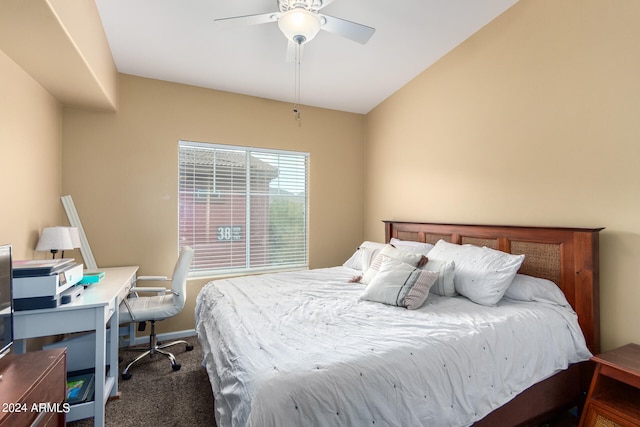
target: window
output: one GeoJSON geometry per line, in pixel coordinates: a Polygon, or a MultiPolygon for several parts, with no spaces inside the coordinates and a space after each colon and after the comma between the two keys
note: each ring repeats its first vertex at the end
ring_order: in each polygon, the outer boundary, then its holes
{"type": "Polygon", "coordinates": [[[307,199],[308,153],[303,153],[179,141],[179,246],[192,246],[195,252],[191,275],[200,276],[307,267],[307,199]]]}

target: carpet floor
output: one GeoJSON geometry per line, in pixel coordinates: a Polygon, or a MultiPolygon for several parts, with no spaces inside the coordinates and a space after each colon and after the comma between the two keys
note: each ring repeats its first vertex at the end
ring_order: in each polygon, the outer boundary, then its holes
{"type": "MultiPolygon", "coordinates": [[[[124,381],[119,379],[120,398],[108,401],[105,408],[105,427],[171,427],[194,426],[215,426],[212,391],[206,371],[202,366],[202,351],[196,336],[185,339],[195,348],[187,353],[184,345],[177,345],[167,349],[175,355],[182,368],[178,371],[173,371],[167,358],[159,355],[139,361],[131,370],[132,379],[124,381]]],[[[139,353],[125,348],[119,351],[123,361],[118,369],[120,373],[139,353]]],[[[66,423],[68,427],[93,427],[93,418],[66,423]]]]}

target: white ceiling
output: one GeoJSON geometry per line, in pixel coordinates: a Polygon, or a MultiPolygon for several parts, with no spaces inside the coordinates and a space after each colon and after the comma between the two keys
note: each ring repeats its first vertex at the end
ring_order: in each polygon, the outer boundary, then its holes
{"type": "MultiPolygon", "coordinates": [[[[294,63],[285,61],[287,41],[275,23],[231,28],[214,23],[214,19],[278,11],[277,0],[96,0],[99,11],[118,71],[123,73],[289,102],[294,102],[294,63]]],[[[376,28],[376,32],[365,46],[323,30],[305,46],[301,67],[300,104],[358,113],[367,113],[381,102],[470,36],[518,1],[516,0],[335,0],[320,12],[376,28]]]]}

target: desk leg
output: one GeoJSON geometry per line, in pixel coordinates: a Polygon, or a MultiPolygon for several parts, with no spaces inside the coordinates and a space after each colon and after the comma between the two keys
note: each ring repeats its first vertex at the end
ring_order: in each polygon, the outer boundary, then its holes
{"type": "Polygon", "coordinates": [[[13,350],[15,354],[22,354],[26,353],[26,344],[27,340],[25,339],[16,339],[14,342],[14,346],[13,350]]]}
{"type": "Polygon", "coordinates": [[[119,385],[118,387],[119,373],[118,361],[119,343],[119,299],[116,297],[115,310],[109,320],[110,334],[110,346],[109,353],[107,356],[110,367],[109,376],[113,378],[114,382],[110,392],[110,396],[113,397],[118,395],[119,385]]]}
{"type": "Polygon", "coordinates": [[[96,310],[96,342],[95,365],[95,378],[94,383],[95,387],[94,400],[94,427],[103,427],[105,423],[105,392],[106,370],[106,328],[107,320],[104,314],[109,307],[96,310]]]}

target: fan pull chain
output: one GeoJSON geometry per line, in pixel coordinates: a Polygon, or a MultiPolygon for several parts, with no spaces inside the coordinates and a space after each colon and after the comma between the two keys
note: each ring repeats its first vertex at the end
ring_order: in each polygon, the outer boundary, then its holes
{"type": "Polygon", "coordinates": [[[300,99],[300,54],[301,42],[296,42],[295,53],[295,96],[294,94],[295,102],[293,108],[294,117],[297,122],[299,128],[301,125],[301,117],[300,110],[298,106],[300,99]]]}

